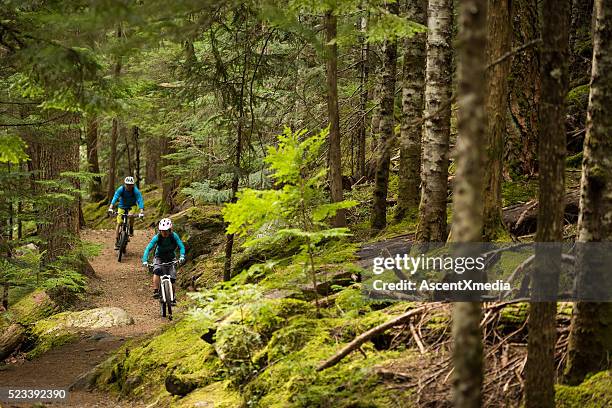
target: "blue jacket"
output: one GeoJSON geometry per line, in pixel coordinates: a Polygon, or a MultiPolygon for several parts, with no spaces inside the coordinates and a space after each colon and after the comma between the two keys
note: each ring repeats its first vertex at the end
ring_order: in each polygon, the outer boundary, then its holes
{"type": "Polygon", "coordinates": [[[152,248],[156,245],[155,257],[159,257],[163,262],[168,262],[175,259],[175,251],[178,246],[180,253],[180,257],[185,257],[185,247],[179,236],[176,232],[172,232],[172,234],[166,238],[161,237],[159,233],[154,236],[146,247],[142,258],[142,262],[148,262],[149,254],[152,248]],[[159,240],[165,241],[163,243],[159,240]]]}
{"type": "Polygon", "coordinates": [[[114,206],[119,198],[119,208],[124,209],[129,209],[137,204],[140,209],[144,209],[144,201],[141,193],[138,188],[134,185],[133,191],[129,192],[122,184],[115,192],[110,204],[114,206]]]}

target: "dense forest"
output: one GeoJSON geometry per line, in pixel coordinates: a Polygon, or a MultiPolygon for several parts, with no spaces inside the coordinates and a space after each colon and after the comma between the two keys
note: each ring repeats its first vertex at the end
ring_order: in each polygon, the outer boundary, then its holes
{"type": "MultiPolygon", "coordinates": [[[[612,266],[612,109],[612,0],[329,0],[315,1],[1,0],[0,15],[0,218],[0,406],[145,407],[612,407],[612,266]],[[397,255],[440,256],[451,243],[462,259],[479,255],[475,248],[487,248],[487,263],[510,288],[506,298],[476,289],[477,298],[437,291],[425,300],[412,291],[377,290],[376,260],[397,255]],[[53,396],[19,397],[19,389],[56,391],[53,396]],[[175,286],[159,272],[176,271],[175,286]]],[[[385,279],[405,279],[404,271],[386,266],[385,279]]],[[[458,284],[451,273],[442,276],[440,284],[458,284]]],[[[492,280],[470,271],[461,278],[492,280]]]]}

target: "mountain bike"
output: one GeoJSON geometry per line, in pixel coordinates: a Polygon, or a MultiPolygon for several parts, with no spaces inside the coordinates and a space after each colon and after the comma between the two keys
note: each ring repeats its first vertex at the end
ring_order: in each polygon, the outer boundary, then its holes
{"type": "MultiPolygon", "coordinates": [[[[138,218],[140,214],[128,214],[126,210],[121,214],[122,220],[120,226],[120,230],[118,242],[119,243],[118,254],[117,256],[118,262],[121,262],[123,256],[127,251],[127,245],[129,241],[129,218],[138,218]]],[[[116,216],[120,214],[116,211],[112,211],[112,216],[116,216]]]]}
{"type": "Polygon", "coordinates": [[[161,317],[167,317],[169,321],[173,319],[171,302],[174,298],[174,294],[171,279],[171,267],[179,264],[179,260],[158,264],[147,264],[150,273],[152,274],[155,266],[161,266],[162,274],[160,277],[160,295],[159,299],[160,305],[160,311],[161,317]]]}

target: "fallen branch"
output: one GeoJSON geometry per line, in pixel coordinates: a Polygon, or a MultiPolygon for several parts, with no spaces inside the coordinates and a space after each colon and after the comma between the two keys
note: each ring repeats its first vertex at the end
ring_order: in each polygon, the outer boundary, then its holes
{"type": "Polygon", "coordinates": [[[358,336],[343,348],[336,354],[327,360],[323,362],[316,368],[318,372],[335,365],[354,350],[358,348],[364,343],[379,333],[383,332],[392,327],[402,324],[413,316],[420,314],[430,309],[426,305],[412,310],[367,331],[358,336]]]}

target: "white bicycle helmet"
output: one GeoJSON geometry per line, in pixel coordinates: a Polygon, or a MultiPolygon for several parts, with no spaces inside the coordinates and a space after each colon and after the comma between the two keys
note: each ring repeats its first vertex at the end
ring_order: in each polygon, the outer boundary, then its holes
{"type": "Polygon", "coordinates": [[[171,219],[167,218],[162,218],[159,223],[158,228],[160,231],[169,230],[172,228],[172,223],[171,219]]]}
{"type": "Polygon", "coordinates": [[[134,183],[134,178],[130,176],[128,176],[124,179],[124,183],[127,185],[133,185],[134,183]]]}

